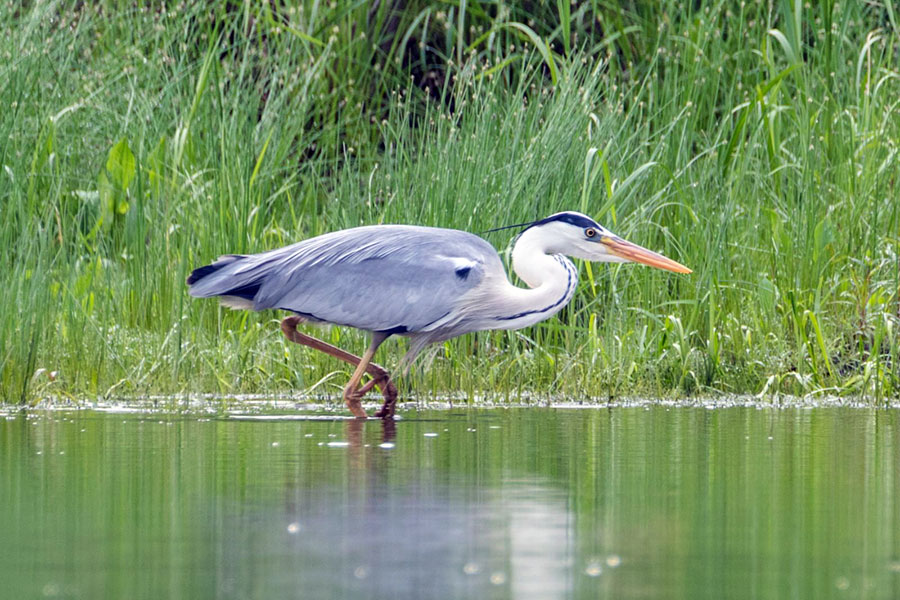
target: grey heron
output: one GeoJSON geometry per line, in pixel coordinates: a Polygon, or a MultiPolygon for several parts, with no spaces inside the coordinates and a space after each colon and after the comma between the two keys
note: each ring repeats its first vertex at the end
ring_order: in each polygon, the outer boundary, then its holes
{"type": "Polygon", "coordinates": [[[478,330],[523,328],[545,320],[563,308],[574,296],[579,272],[566,255],[597,262],[636,262],[679,273],[691,273],[690,269],[666,257],[622,239],[586,215],[575,212],[559,212],[547,218],[513,227],[525,227],[514,243],[511,267],[527,288],[511,284],[498,253],[490,243],[476,235],[460,230],[404,225],[364,226],[328,233],[278,249],[251,255],[224,255],[213,263],[194,270],[186,280],[192,297],[220,297],[222,303],[233,308],[254,310],[277,309],[294,313],[280,322],[284,334],[290,341],[317,349],[356,366],[342,396],[355,417],[366,418],[360,399],[377,384],[385,400],[376,416],[392,418],[397,392],[388,372],[371,361],[380,345],[393,334],[410,338],[410,347],[400,364],[407,368],[426,345],[478,330]],[[371,334],[371,343],[361,358],[296,330],[302,321],[325,323],[365,330],[371,334]],[[365,372],[372,378],[360,387],[365,372]]]}

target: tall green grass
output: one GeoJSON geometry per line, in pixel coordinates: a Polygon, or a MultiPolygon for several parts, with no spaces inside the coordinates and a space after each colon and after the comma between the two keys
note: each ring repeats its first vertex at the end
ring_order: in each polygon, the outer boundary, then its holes
{"type": "MultiPolygon", "coordinates": [[[[77,5],[62,2],[4,3],[0,9],[0,245],[0,397],[8,401],[182,392],[337,391],[347,378],[347,366],[283,341],[275,313],[238,313],[186,296],[185,274],[223,253],[260,251],[332,230],[369,223],[414,223],[479,231],[568,209],[587,211],[622,236],[665,253],[695,270],[689,277],[639,267],[582,264],[578,296],[558,317],[528,330],[474,334],[446,343],[410,378],[413,391],[506,397],[563,394],[576,398],[644,394],[860,394],[877,401],[900,394],[900,206],[898,151],[900,139],[900,46],[893,4],[691,3],[539,3],[524,10],[519,3],[486,2],[379,4],[161,3],[111,2],[77,5]]],[[[352,351],[365,347],[361,333],[334,328],[318,333],[352,351]]],[[[385,344],[378,361],[390,367],[404,351],[402,341],[385,344]]],[[[510,242],[506,231],[486,236],[501,250],[510,242]]]]}

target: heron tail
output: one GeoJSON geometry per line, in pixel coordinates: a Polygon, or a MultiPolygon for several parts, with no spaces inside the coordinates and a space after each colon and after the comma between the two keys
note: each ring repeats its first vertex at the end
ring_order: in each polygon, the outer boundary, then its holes
{"type": "Polygon", "coordinates": [[[237,309],[254,309],[253,300],[258,292],[262,282],[259,273],[254,270],[247,271],[242,268],[242,263],[249,257],[245,255],[226,255],[220,257],[216,262],[194,269],[186,280],[190,295],[196,297],[210,297],[219,296],[222,304],[237,309]]]}

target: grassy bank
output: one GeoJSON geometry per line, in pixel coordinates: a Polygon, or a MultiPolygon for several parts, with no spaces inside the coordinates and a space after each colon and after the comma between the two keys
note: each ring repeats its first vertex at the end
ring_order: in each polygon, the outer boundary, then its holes
{"type": "MultiPolygon", "coordinates": [[[[29,401],[53,394],[75,397],[143,393],[338,390],[348,375],[342,364],[283,341],[275,313],[236,313],[186,296],[185,273],[223,253],[260,251],[335,229],[379,222],[413,223],[480,231],[569,209],[588,212],[616,232],[694,268],[693,276],[678,276],[635,266],[580,265],[582,280],[574,301],[556,319],[520,332],[480,333],[449,342],[410,380],[418,393],[458,391],[506,396],[521,392],[583,396],[725,392],[866,394],[874,399],[900,394],[900,110],[900,41],[893,4],[714,3],[697,8],[670,1],[653,10],[627,3],[536,4],[529,12],[501,3],[412,3],[400,14],[390,4],[287,7],[255,2],[202,6],[110,1],[105,3],[5,2],[0,10],[0,246],[0,397],[9,402],[29,401]]],[[[360,352],[365,342],[357,331],[319,330],[327,340],[360,352]]],[[[390,367],[404,351],[402,341],[385,344],[378,361],[390,367]]],[[[486,235],[497,248],[507,247],[508,231],[486,235]]]]}

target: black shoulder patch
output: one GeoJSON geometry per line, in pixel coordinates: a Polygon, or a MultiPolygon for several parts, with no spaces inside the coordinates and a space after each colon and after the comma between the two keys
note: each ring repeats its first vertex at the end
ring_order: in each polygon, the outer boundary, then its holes
{"type": "Polygon", "coordinates": [[[472,267],[466,267],[462,267],[455,270],[455,273],[458,278],[465,281],[468,277],[472,267]]]}

